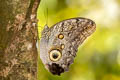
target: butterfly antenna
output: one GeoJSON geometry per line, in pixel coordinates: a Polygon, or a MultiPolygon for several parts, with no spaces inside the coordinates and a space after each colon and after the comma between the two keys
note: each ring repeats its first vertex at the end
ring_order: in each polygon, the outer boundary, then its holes
{"type": "Polygon", "coordinates": [[[46,13],[44,8],[44,12],[45,22],[46,20],[46,13]]]}
{"type": "Polygon", "coordinates": [[[47,26],[48,22],[48,6],[46,2],[46,0],[45,0],[44,9],[45,7],[44,11],[44,15],[46,23],[47,26]]]}
{"type": "Polygon", "coordinates": [[[47,18],[47,25],[48,23],[48,4],[46,8],[47,12],[46,10],[47,18]]]}

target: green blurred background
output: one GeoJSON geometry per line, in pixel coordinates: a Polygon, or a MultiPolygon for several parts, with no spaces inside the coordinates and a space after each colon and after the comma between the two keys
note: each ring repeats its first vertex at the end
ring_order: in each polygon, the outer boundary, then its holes
{"type": "Polygon", "coordinates": [[[43,29],[45,24],[48,24],[46,25],[51,26],[57,22],[58,22],[65,19],[76,17],[83,17],[91,19],[94,21],[95,21],[97,28],[96,27],[96,32],[91,36],[80,46],[73,64],[70,66],[70,70],[69,71],[64,73],[60,76],[56,76],[51,74],[51,73],[46,70],[40,59],[39,58],[38,67],[39,65],[38,72],[38,76],[39,80],[120,80],[120,0],[41,0],[41,2],[38,10],[39,28],[39,37],[41,37],[41,32],[43,29]]]}

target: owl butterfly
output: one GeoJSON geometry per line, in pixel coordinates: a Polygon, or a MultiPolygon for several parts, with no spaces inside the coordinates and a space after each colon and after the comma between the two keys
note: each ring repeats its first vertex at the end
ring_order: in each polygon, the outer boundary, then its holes
{"type": "Polygon", "coordinates": [[[59,75],[64,72],[69,70],[70,63],[71,64],[72,64],[76,55],[79,45],[81,45],[88,36],[89,36],[95,31],[96,27],[95,23],[92,20],[84,18],[78,17],[77,18],[73,18],[69,19],[59,22],[51,27],[49,28],[47,25],[45,26],[43,31],[42,32],[42,36],[40,42],[40,57],[47,70],[49,71],[53,74],[55,75],[59,75]]]}

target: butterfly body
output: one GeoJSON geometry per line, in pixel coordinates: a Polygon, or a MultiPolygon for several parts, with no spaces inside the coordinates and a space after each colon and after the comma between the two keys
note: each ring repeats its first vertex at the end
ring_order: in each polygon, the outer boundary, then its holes
{"type": "Polygon", "coordinates": [[[84,18],[77,17],[79,18],[73,18],[62,21],[56,24],[51,27],[50,28],[46,25],[43,31],[42,30],[42,35],[40,43],[40,57],[42,61],[45,66],[52,74],[59,75],[64,72],[67,71],[68,71],[70,64],[72,64],[76,55],[79,45],[83,43],[84,40],[94,32],[96,27],[95,23],[92,20],[84,18]]]}

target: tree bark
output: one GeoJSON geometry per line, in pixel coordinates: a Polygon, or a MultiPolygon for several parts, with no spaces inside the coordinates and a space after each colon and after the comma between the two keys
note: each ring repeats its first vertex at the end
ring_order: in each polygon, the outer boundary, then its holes
{"type": "Polygon", "coordinates": [[[37,80],[37,56],[38,56],[36,47],[37,35],[37,17],[36,19],[37,13],[37,9],[40,2],[40,0],[0,0],[0,80],[37,80]]]}

